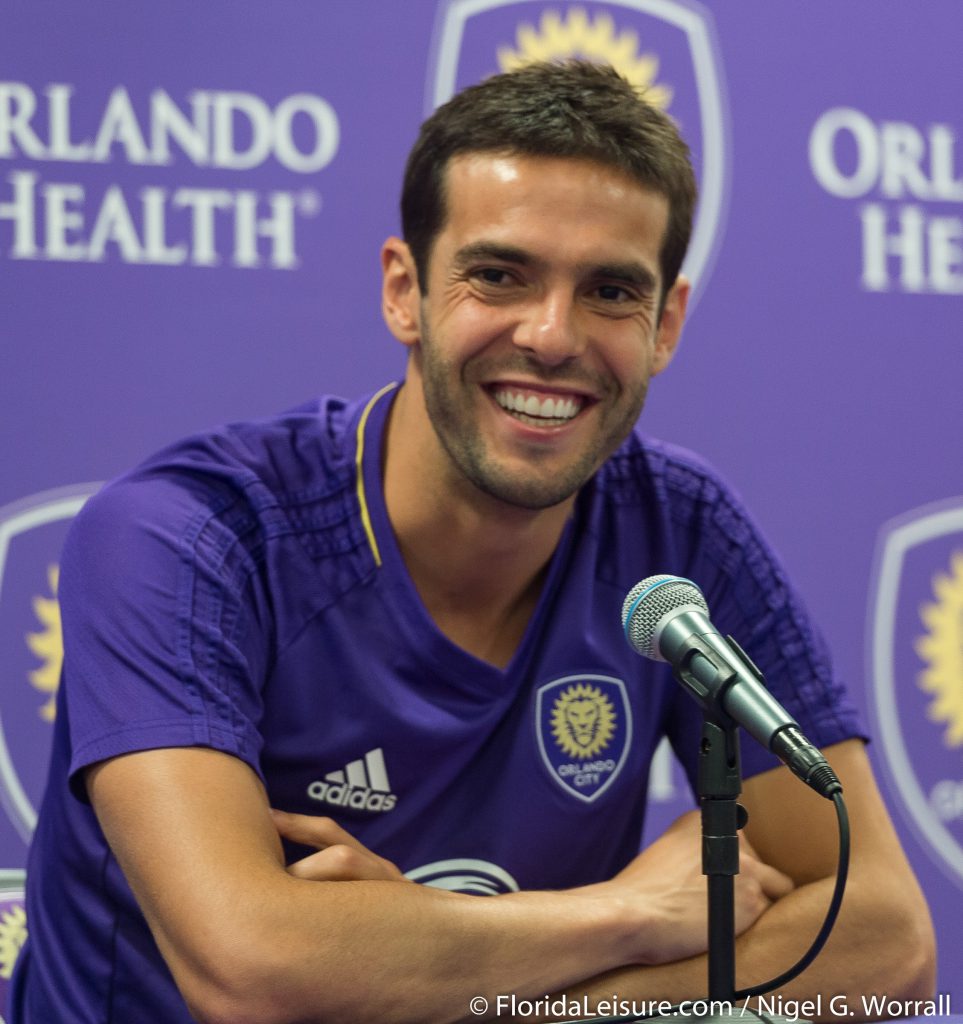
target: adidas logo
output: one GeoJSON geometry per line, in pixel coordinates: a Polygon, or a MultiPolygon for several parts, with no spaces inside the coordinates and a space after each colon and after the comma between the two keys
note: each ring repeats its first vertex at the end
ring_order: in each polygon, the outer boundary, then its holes
{"type": "Polygon", "coordinates": [[[391,793],[382,748],[377,748],[368,752],[363,758],[348,763],[343,770],[329,772],[323,780],[313,781],[308,788],[308,794],[311,798],[331,805],[373,812],[388,812],[396,806],[397,796],[391,793]]]}

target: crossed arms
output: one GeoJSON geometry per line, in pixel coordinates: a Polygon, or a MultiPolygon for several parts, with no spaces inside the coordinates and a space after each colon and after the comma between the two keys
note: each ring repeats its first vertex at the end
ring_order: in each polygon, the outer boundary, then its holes
{"type": "MultiPolygon", "coordinates": [[[[96,813],[190,1010],[203,1024],[272,1024],[334,1020],[447,1022],[467,1016],[470,997],[513,993],[530,999],[561,991],[641,1000],[698,998],[705,995],[705,885],[699,862],[698,822],[689,814],[608,882],[557,892],[525,892],[480,898],[418,886],[327,819],[271,813],[261,782],[246,764],[231,756],[201,747],[144,751],[103,762],[88,770],[87,783],[96,813]],[[284,864],[278,833],[319,850],[289,869],[284,864]]],[[[826,751],[845,787],[853,829],[851,878],[839,923],[822,956],[783,993],[796,998],[836,995],[884,994],[893,999],[929,998],[934,984],[934,940],[926,906],[882,804],[861,742],[851,740],[826,751]]],[[[837,854],[831,807],[781,768],[747,781],[742,802],[750,809],[749,840],[737,881],[739,987],[768,980],[796,961],[816,934],[829,900],[837,854]]]]}

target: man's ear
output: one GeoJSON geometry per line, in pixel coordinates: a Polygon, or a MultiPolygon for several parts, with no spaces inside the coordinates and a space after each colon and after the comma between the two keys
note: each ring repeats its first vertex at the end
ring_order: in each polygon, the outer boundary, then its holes
{"type": "Polygon", "coordinates": [[[420,319],[421,291],[419,287],[417,271],[409,246],[402,240],[393,236],[387,239],[381,250],[382,278],[382,311],[385,322],[396,338],[404,344],[410,346],[418,342],[421,334],[420,319]]]}
{"type": "Polygon", "coordinates": [[[675,352],[682,333],[691,287],[689,280],[680,274],[666,295],[656,335],[651,374],[658,374],[668,366],[675,352]]]}

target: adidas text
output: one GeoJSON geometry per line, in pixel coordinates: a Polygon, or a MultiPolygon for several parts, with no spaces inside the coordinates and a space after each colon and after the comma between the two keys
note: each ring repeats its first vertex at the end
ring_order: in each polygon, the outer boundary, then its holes
{"type": "Polygon", "coordinates": [[[397,798],[395,794],[372,791],[367,788],[354,788],[342,783],[331,783],[316,780],[308,788],[308,795],[313,799],[333,805],[374,812],[387,812],[394,808],[397,798]]]}

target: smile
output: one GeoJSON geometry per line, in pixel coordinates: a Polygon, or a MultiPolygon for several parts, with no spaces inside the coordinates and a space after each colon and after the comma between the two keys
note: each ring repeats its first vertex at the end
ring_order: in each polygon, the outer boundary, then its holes
{"type": "Polygon", "coordinates": [[[530,392],[526,393],[517,389],[500,388],[492,393],[497,404],[502,408],[524,422],[539,426],[556,426],[565,424],[574,418],[580,411],[583,405],[583,399],[578,396],[541,397],[530,392]]]}

